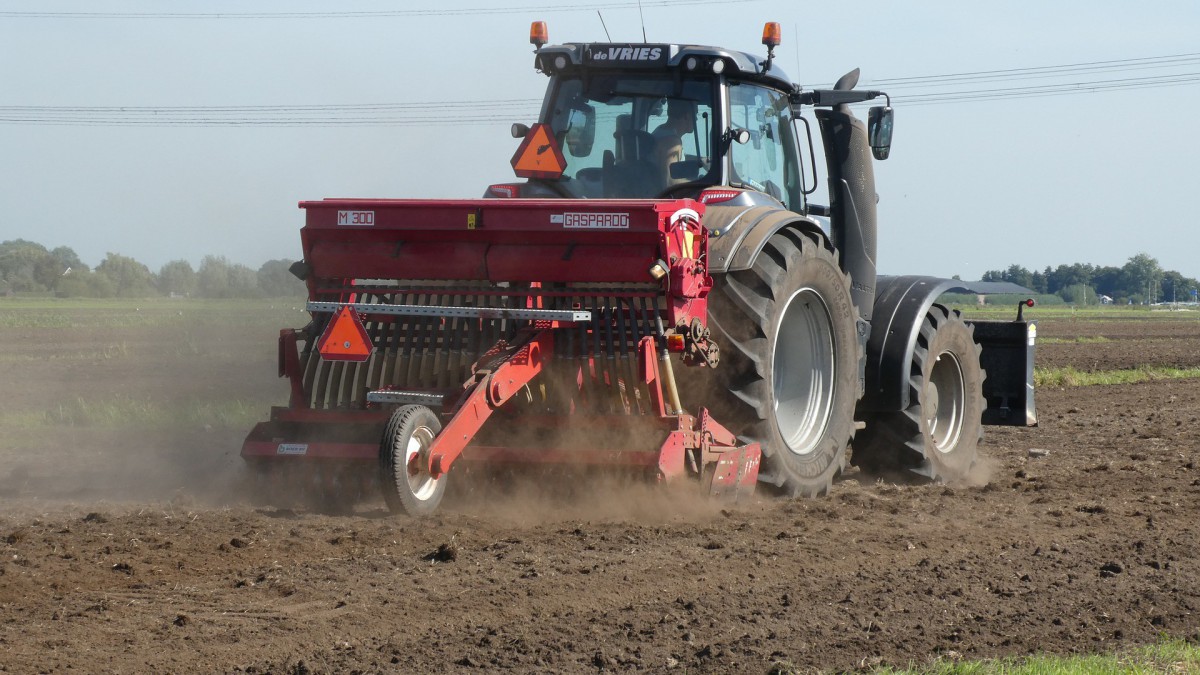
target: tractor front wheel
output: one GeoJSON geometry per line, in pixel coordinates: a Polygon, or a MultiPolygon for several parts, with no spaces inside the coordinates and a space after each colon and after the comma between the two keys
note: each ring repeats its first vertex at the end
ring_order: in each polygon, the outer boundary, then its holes
{"type": "Polygon", "coordinates": [[[428,451],[441,426],[438,416],[428,407],[417,405],[399,407],[392,415],[384,432],[380,447],[381,481],[385,500],[391,512],[420,517],[431,515],[438,507],[446,491],[447,476],[432,477],[428,467],[428,451]]]}

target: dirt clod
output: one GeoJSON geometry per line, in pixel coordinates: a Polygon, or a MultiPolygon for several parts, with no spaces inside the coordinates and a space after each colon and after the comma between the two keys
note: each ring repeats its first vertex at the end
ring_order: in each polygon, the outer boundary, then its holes
{"type": "Polygon", "coordinates": [[[456,545],[452,543],[441,543],[436,550],[424,556],[425,561],[438,562],[453,562],[457,560],[458,556],[458,549],[456,545]]]}

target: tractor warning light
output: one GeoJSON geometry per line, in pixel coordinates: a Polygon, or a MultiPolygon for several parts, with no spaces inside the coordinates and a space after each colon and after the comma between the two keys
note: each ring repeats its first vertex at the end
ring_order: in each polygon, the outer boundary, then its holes
{"type": "Polygon", "coordinates": [[[777,22],[767,22],[764,26],[762,37],[762,44],[770,48],[779,46],[781,42],[781,25],[777,22]]]}
{"type": "Polygon", "coordinates": [[[532,21],[530,29],[530,43],[539,49],[548,42],[548,30],[546,22],[542,21],[532,21]]]}

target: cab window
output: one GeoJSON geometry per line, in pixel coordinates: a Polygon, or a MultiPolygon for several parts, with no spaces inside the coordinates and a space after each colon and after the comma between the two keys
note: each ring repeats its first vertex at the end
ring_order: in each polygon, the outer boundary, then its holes
{"type": "Polygon", "coordinates": [[[804,206],[798,152],[790,108],[786,94],[776,90],[756,85],[735,82],[730,84],[730,124],[735,132],[743,129],[749,132],[749,142],[742,144],[733,141],[730,145],[731,174],[729,183],[763,192],[779,200],[789,209],[799,212],[804,206]]]}
{"type": "Polygon", "coordinates": [[[660,73],[593,73],[586,79],[566,76],[560,78],[549,112],[549,124],[560,141],[568,165],[559,183],[573,195],[583,197],[654,198],[675,185],[706,179],[712,166],[713,108],[713,81],[699,78],[679,78],[660,73]]]}

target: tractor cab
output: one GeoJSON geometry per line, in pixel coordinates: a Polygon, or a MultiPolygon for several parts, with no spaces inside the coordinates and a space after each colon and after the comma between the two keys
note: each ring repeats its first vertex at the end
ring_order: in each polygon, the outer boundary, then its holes
{"type": "Polygon", "coordinates": [[[805,212],[805,195],[813,189],[812,167],[802,165],[802,142],[807,143],[811,157],[811,137],[798,135],[791,98],[798,90],[769,57],[764,61],[750,54],[713,47],[671,44],[571,43],[546,47],[545,25],[535,21],[530,40],[537,48],[534,66],[551,78],[537,126],[513,125],[513,136],[524,140],[512,162],[517,175],[531,180],[523,185],[492,186],[487,196],[630,199],[698,197],[705,189],[715,187],[740,188],[796,212],[805,212]]]}

